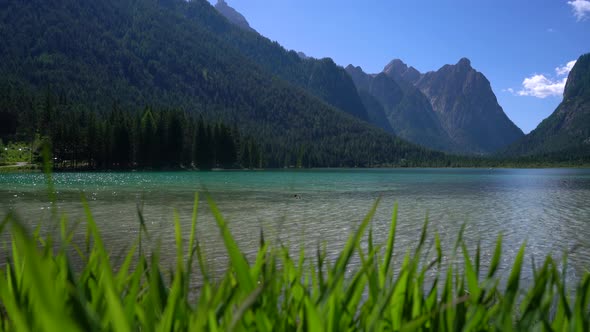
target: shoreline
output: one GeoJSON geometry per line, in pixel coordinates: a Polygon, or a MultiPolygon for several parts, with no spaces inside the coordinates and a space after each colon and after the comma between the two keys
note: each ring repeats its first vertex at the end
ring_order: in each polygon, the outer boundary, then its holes
{"type": "MultiPolygon", "coordinates": [[[[327,171],[334,170],[339,170],[343,171],[348,170],[381,170],[422,169],[459,170],[463,169],[468,170],[488,170],[492,172],[496,170],[521,169],[523,170],[532,169],[590,169],[590,164],[588,165],[549,165],[531,166],[529,165],[521,167],[515,166],[507,166],[489,167],[483,166],[479,167],[475,166],[452,166],[448,167],[422,166],[409,167],[401,166],[365,167],[321,167],[299,168],[217,168],[209,169],[187,168],[182,167],[176,168],[109,168],[105,169],[85,168],[53,168],[51,172],[58,173],[131,173],[138,172],[142,173],[159,172],[201,172],[205,173],[210,172],[268,172],[291,171],[314,171],[323,170],[327,171]]],[[[0,174],[13,173],[34,173],[43,172],[42,166],[28,164],[26,165],[12,165],[0,166],[0,174]]]]}

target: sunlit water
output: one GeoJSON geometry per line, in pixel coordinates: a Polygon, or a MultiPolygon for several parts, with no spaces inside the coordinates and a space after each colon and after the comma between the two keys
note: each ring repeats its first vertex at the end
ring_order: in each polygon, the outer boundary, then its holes
{"type": "MultiPolygon", "coordinates": [[[[262,228],[267,240],[287,245],[294,249],[304,248],[313,255],[318,244],[325,243],[330,259],[335,257],[350,234],[360,222],[377,199],[381,201],[372,225],[375,242],[385,242],[394,203],[400,204],[396,252],[402,254],[414,246],[418,239],[426,216],[430,219],[429,233],[439,232],[448,258],[461,225],[466,223],[465,238],[471,249],[481,240],[484,267],[491,257],[497,236],[502,233],[504,237],[502,274],[513,260],[521,244],[526,242],[528,268],[524,270],[524,280],[531,278],[530,263],[533,258],[539,263],[548,253],[559,259],[565,251],[569,252],[568,279],[575,280],[590,267],[590,170],[568,169],[371,169],[349,170],[180,172],[86,173],[62,173],[54,175],[59,214],[67,214],[70,223],[81,222],[76,231],[82,240],[85,231],[81,195],[85,196],[114,259],[120,261],[122,252],[136,240],[139,232],[138,205],[142,209],[151,236],[151,246],[155,248],[159,243],[164,261],[173,262],[175,250],[173,220],[174,210],[178,211],[184,232],[188,236],[195,193],[207,190],[218,205],[240,247],[251,257],[257,248],[262,228]]],[[[16,210],[21,219],[31,225],[42,223],[46,231],[52,228],[50,206],[44,175],[38,174],[0,174],[0,211],[16,210]]],[[[212,270],[221,271],[227,266],[226,254],[217,228],[203,195],[201,194],[197,232],[212,270]]]]}

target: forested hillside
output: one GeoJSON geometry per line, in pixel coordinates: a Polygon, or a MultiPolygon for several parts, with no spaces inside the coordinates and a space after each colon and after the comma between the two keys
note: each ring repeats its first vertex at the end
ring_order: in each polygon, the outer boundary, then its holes
{"type": "MultiPolygon", "coordinates": [[[[57,142],[57,132],[43,121],[26,119],[26,114],[52,114],[54,105],[67,105],[66,110],[57,113],[62,121],[66,113],[95,114],[105,120],[114,108],[133,113],[128,119],[138,118],[147,107],[154,110],[177,110],[197,119],[201,116],[211,127],[220,122],[230,128],[238,127],[240,134],[256,141],[263,156],[259,165],[265,167],[280,167],[294,165],[303,160],[304,166],[367,166],[384,164],[397,165],[446,165],[448,158],[440,153],[431,152],[400,140],[318,99],[317,95],[325,94],[324,99],[334,98],[349,106],[355,104],[331,90],[311,94],[293,84],[294,79],[284,80],[274,74],[285,77],[278,69],[295,74],[301,66],[260,66],[261,62],[285,61],[284,55],[253,61],[258,56],[265,56],[281,48],[257,34],[241,30],[230,24],[204,0],[187,2],[179,0],[123,0],[85,1],[65,0],[33,1],[6,1],[0,4],[0,37],[3,42],[0,52],[0,98],[1,136],[5,141],[13,139],[32,140],[33,135],[47,135],[57,142]],[[64,102],[55,104],[48,101],[47,90],[64,102]],[[248,47],[252,54],[244,56],[248,47]]],[[[309,66],[317,79],[308,82],[309,86],[330,86],[332,75],[347,75],[342,71],[329,71],[334,64],[329,60],[303,62],[304,66],[309,66]]],[[[303,61],[292,51],[293,61],[303,61]]],[[[131,151],[131,156],[137,156],[137,151],[131,151]]]]}
{"type": "Polygon", "coordinates": [[[217,16],[210,15],[208,6],[205,2],[199,12],[198,20],[209,28],[211,32],[234,46],[243,54],[253,61],[279,77],[307,91],[328,103],[356,117],[368,121],[372,121],[356,90],[353,82],[344,69],[336,64],[329,58],[321,59],[310,58],[294,51],[288,51],[276,42],[273,42],[251,29],[243,16],[228,5],[224,0],[219,0],[215,8],[237,27],[229,26],[217,16]]]}
{"type": "Polygon", "coordinates": [[[565,88],[563,100],[556,110],[533,131],[504,151],[501,156],[515,157],[521,155],[552,160],[581,160],[590,161],[590,54],[585,54],[580,57],[569,74],[565,88]]]}

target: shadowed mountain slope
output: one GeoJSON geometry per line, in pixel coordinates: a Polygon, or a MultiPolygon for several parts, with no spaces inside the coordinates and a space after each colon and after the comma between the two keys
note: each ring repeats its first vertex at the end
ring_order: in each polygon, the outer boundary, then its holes
{"type": "Polygon", "coordinates": [[[554,112],[533,131],[507,149],[503,154],[510,156],[526,155],[548,155],[554,157],[560,154],[560,158],[590,158],[590,54],[585,54],[580,57],[569,74],[565,88],[563,100],[554,112]]]}

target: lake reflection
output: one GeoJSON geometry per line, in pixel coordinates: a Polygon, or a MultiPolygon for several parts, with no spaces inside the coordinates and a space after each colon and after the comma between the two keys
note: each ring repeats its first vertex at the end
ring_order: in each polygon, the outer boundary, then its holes
{"type": "MultiPolygon", "coordinates": [[[[170,261],[174,254],[173,210],[177,210],[187,237],[195,192],[210,192],[242,249],[251,255],[256,251],[261,228],[265,233],[265,237],[276,243],[284,243],[296,249],[303,247],[312,254],[319,243],[325,242],[330,256],[335,257],[348,237],[380,196],[381,202],[372,225],[376,242],[385,242],[394,203],[400,204],[396,252],[403,253],[418,241],[425,218],[428,214],[431,233],[439,232],[448,255],[462,224],[466,223],[465,238],[471,249],[481,240],[484,265],[490,258],[497,235],[504,234],[504,269],[512,261],[521,244],[526,241],[529,266],[524,272],[525,280],[530,274],[530,262],[533,256],[538,263],[549,253],[559,258],[564,251],[575,249],[569,256],[569,279],[576,278],[590,267],[590,170],[570,169],[381,169],[353,170],[184,172],[80,173],[62,173],[54,175],[60,213],[67,213],[71,222],[84,221],[80,196],[85,195],[113,256],[117,256],[137,238],[139,226],[136,207],[142,205],[154,247],[160,240],[163,259],[170,261]]],[[[43,174],[0,174],[0,206],[2,211],[13,209],[30,224],[42,223],[50,230],[50,207],[43,174]]],[[[224,248],[206,202],[201,194],[199,212],[198,237],[202,243],[212,269],[222,271],[227,264],[224,248]]],[[[77,231],[80,235],[85,231],[82,224],[77,231]]]]}

